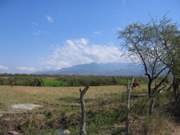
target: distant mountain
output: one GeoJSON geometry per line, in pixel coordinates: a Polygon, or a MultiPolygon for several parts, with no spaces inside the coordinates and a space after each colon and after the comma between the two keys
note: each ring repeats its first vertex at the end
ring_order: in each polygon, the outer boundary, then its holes
{"type": "Polygon", "coordinates": [[[63,68],[59,70],[53,71],[40,72],[36,72],[36,74],[52,74],[69,75],[107,75],[120,76],[118,75],[127,76],[132,76],[130,75],[137,76],[142,75],[141,68],[141,67],[142,66],[128,63],[105,63],[107,64],[102,63],[100,64],[93,62],[94,63],[84,64],[77,65],[67,68],[63,68]]]}

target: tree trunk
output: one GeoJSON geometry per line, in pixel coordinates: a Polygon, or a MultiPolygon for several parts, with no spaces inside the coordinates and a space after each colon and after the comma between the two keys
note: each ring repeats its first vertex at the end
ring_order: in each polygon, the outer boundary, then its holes
{"type": "Polygon", "coordinates": [[[174,92],[175,104],[177,101],[177,97],[178,93],[177,95],[178,85],[177,80],[175,76],[174,75],[173,82],[173,88],[174,92]]]}
{"type": "Polygon", "coordinates": [[[154,90],[153,88],[154,93],[152,94],[152,98],[151,103],[149,109],[149,115],[152,116],[154,108],[155,103],[158,96],[161,90],[162,90],[167,86],[165,85],[160,89],[158,90],[156,87],[157,87],[157,85],[154,90]]]}
{"type": "Polygon", "coordinates": [[[153,94],[153,95],[150,106],[149,111],[149,115],[152,116],[153,112],[156,99],[157,99],[158,93],[157,93],[153,94]]]}
{"type": "Polygon", "coordinates": [[[152,83],[152,80],[153,79],[149,78],[148,85],[148,95],[150,96],[152,93],[151,87],[152,83]]]}
{"type": "Polygon", "coordinates": [[[82,114],[80,128],[80,135],[87,135],[85,128],[86,126],[86,115],[85,111],[86,111],[84,99],[84,96],[87,91],[89,87],[90,86],[86,86],[83,90],[79,89],[80,93],[80,100],[82,113],[80,114],[82,114]]]}
{"type": "Polygon", "coordinates": [[[180,114],[180,99],[179,86],[179,82],[180,82],[174,75],[173,82],[173,86],[174,94],[175,104],[176,112],[176,116],[178,116],[179,118],[180,114]]]}

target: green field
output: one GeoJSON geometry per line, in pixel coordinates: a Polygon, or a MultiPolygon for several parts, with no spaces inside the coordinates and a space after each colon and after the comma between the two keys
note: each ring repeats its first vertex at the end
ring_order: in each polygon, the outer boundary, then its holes
{"type": "MultiPolygon", "coordinates": [[[[41,87],[17,86],[13,87],[7,86],[0,86],[0,133],[4,133],[9,130],[17,131],[18,133],[25,134],[33,134],[31,135],[40,134],[57,134],[54,129],[60,128],[69,130],[75,134],[79,134],[79,124],[81,116],[80,113],[81,112],[79,100],[79,89],[84,87],[41,87]],[[16,104],[26,104],[31,104],[42,105],[44,107],[28,111],[12,109],[10,106],[16,104]],[[9,128],[7,125],[9,122],[9,128]],[[7,123],[4,125],[2,124],[7,123]]],[[[115,86],[90,86],[90,87],[85,96],[86,109],[87,119],[86,130],[89,135],[103,134],[109,135],[114,134],[124,134],[125,129],[126,115],[126,87],[121,85],[117,85],[115,86]]],[[[142,134],[154,134],[155,132],[159,134],[171,134],[178,129],[171,120],[170,120],[164,115],[158,113],[153,117],[149,120],[148,113],[148,104],[142,112],[142,107],[145,101],[147,101],[148,97],[142,97],[140,98],[131,98],[131,113],[132,121],[140,113],[140,117],[131,124],[131,128],[132,134],[141,134],[138,132],[142,132],[142,134]],[[143,129],[146,128],[146,131],[143,129]],[[154,120],[158,118],[158,120],[154,120]]],[[[147,85],[142,85],[140,89],[137,88],[133,90],[131,94],[134,95],[140,94],[142,95],[147,93],[146,88],[147,90],[147,85]]],[[[157,102],[156,107],[160,106],[161,103],[167,101],[167,94],[165,93],[157,102]]],[[[56,81],[52,81],[53,86],[56,81]]],[[[48,79],[47,81],[49,84],[50,82],[48,79]]]]}

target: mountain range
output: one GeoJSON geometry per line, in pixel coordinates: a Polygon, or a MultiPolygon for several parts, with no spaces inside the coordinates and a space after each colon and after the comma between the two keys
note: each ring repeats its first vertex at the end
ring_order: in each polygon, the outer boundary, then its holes
{"type": "Polygon", "coordinates": [[[141,66],[142,65],[137,65],[129,63],[98,63],[92,62],[94,63],[82,64],[77,65],[67,68],[63,68],[59,70],[51,71],[44,71],[34,73],[36,74],[49,74],[54,75],[52,74],[67,75],[94,75],[115,76],[137,76],[142,75],[141,66]]]}

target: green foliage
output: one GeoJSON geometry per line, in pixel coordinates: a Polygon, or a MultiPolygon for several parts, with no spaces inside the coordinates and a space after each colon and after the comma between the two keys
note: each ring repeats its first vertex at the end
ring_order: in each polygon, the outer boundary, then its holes
{"type": "Polygon", "coordinates": [[[69,84],[63,81],[61,81],[53,79],[43,79],[44,83],[44,86],[52,86],[56,87],[57,86],[69,86],[69,84]]]}
{"type": "Polygon", "coordinates": [[[45,110],[44,115],[49,119],[51,119],[53,116],[52,112],[46,111],[45,110]]]}
{"type": "MultiPolygon", "coordinates": [[[[0,74],[0,85],[10,85],[12,81],[15,85],[24,86],[55,86],[53,87],[60,86],[87,86],[85,85],[93,86],[112,85],[122,85],[127,84],[127,79],[129,79],[132,77],[128,76],[87,76],[69,75],[36,75],[30,74],[32,75],[20,74],[0,74]]],[[[140,81],[144,83],[142,84],[147,83],[147,79],[145,77],[141,76],[137,76],[136,78],[139,82],[140,81]]]]}
{"type": "Polygon", "coordinates": [[[32,114],[31,117],[24,122],[21,127],[22,127],[23,130],[30,129],[28,130],[39,129],[39,124],[40,124],[35,115],[36,114],[32,114]]]}
{"type": "Polygon", "coordinates": [[[36,78],[28,80],[29,85],[32,86],[43,86],[44,82],[43,81],[41,78],[36,78]]]}
{"type": "Polygon", "coordinates": [[[56,120],[53,116],[52,112],[45,111],[44,114],[45,117],[42,117],[43,115],[41,117],[43,118],[38,118],[38,117],[35,113],[31,114],[29,118],[25,121],[21,123],[21,130],[27,134],[30,135],[47,135],[45,134],[50,135],[48,134],[54,135],[58,135],[58,132],[54,129],[56,125],[57,121],[56,120]],[[42,126],[43,126],[44,130],[42,130],[42,126]]]}
{"type": "Polygon", "coordinates": [[[0,126],[0,133],[5,131],[6,129],[6,127],[4,127],[0,126]]]}
{"type": "Polygon", "coordinates": [[[25,131],[26,134],[24,135],[59,135],[59,134],[56,130],[52,129],[48,129],[42,130],[32,129],[34,130],[27,129],[26,133],[25,131]]]}
{"type": "MultiPolygon", "coordinates": [[[[111,85],[123,85],[127,83],[127,79],[132,78],[128,76],[79,76],[75,75],[69,76],[63,75],[61,76],[60,76],[58,80],[66,82],[70,85],[68,86],[87,86],[85,85],[94,86],[111,85]]],[[[140,76],[135,78],[138,80],[141,80],[145,82],[148,80],[144,77],[140,76]]]]}
{"type": "Polygon", "coordinates": [[[149,106],[149,101],[150,101],[148,97],[138,97],[134,99],[132,97],[133,101],[132,99],[131,111],[131,115],[135,120],[136,117],[148,114],[149,106]],[[134,104],[133,102],[134,100],[134,104]]]}
{"type": "Polygon", "coordinates": [[[55,126],[56,121],[53,117],[52,119],[48,119],[46,123],[46,124],[48,127],[53,128],[54,124],[55,126]]]}

